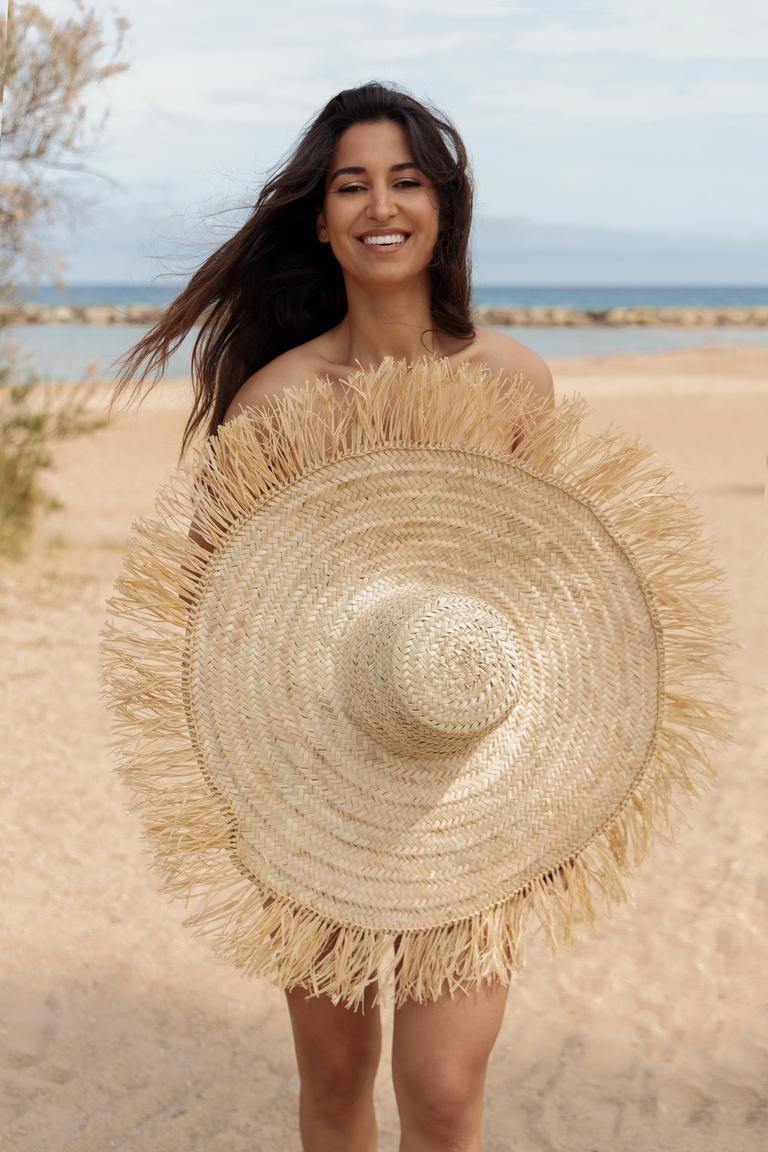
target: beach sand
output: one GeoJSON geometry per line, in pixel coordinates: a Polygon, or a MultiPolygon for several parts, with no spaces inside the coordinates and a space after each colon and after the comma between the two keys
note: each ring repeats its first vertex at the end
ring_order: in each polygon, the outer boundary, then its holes
{"type": "MultiPolygon", "coordinates": [[[[55,447],[55,465],[44,481],[66,506],[41,521],[26,559],[0,567],[0,625],[5,703],[0,721],[3,794],[2,955],[0,1148],[21,1152],[278,1152],[298,1150],[298,1078],[284,994],[225,967],[181,923],[185,910],[160,895],[109,753],[110,725],[99,699],[98,635],[132,520],[152,514],[154,494],[175,466],[189,393],[184,381],[165,385],[138,410],[118,415],[107,428],[55,447]]],[[[634,899],[602,923],[597,933],[552,958],[538,953],[511,986],[505,1019],[488,1069],[483,1152],[758,1152],[768,1139],[768,1028],[763,991],[767,966],[765,837],[768,706],[766,455],[768,451],[768,349],[716,347],[699,352],[550,361],[558,396],[580,391],[592,405],[588,427],[614,426],[646,440],[690,488],[728,579],[739,649],[730,666],[738,681],[730,701],[739,709],[735,744],[715,754],[719,781],[688,808],[674,847],[656,844],[630,886],[634,899]]],[[[384,1045],[376,1088],[381,1151],[396,1152],[399,1130],[389,1067],[393,1010],[384,1009],[384,1045]]]]}

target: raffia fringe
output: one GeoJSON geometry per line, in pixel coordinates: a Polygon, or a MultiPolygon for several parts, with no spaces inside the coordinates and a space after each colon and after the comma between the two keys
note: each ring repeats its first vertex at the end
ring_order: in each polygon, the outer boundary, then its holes
{"type": "Polygon", "coordinates": [[[103,700],[113,717],[113,751],[165,891],[194,905],[185,923],[208,938],[217,954],[247,974],[265,976],[281,988],[301,987],[353,1009],[363,1008],[364,990],[378,979],[377,1002],[395,985],[395,1003],[433,1001],[444,991],[468,991],[492,979],[506,984],[524,967],[526,942],[538,931],[552,952],[575,939],[577,926],[594,926],[601,911],[628,898],[622,878],[639,866],[655,836],[672,843],[671,815],[680,798],[695,795],[715,776],[706,742],[731,740],[735,712],[720,698],[730,680],[722,661],[734,649],[723,572],[713,561],[688,493],[645,445],[610,430],[579,439],[587,402],[577,393],[547,411],[526,378],[434,361],[413,366],[387,359],[375,373],[358,372],[348,379],[342,404],[328,380],[287,390],[262,410],[249,409],[205,442],[158,493],[155,519],[136,521],[110,606],[115,616],[102,627],[103,700]],[[282,485],[341,456],[401,443],[498,453],[511,448],[516,464],[562,487],[591,508],[634,563],[656,625],[664,672],[662,723],[638,785],[613,817],[577,854],[481,914],[436,928],[395,934],[328,920],[267,887],[238,866],[233,850],[237,835],[234,819],[203,779],[190,736],[181,689],[181,660],[189,605],[205,573],[211,553],[188,536],[191,523],[215,551],[238,520],[282,485]]]}

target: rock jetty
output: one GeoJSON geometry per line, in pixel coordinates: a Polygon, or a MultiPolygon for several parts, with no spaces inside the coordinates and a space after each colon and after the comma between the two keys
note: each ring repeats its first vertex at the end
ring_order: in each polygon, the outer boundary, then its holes
{"type": "MultiPolygon", "coordinates": [[[[584,310],[553,306],[528,308],[502,308],[476,307],[472,315],[479,325],[500,326],[567,326],[571,327],[626,326],[716,327],[721,326],[768,327],[768,306],[728,308],[681,307],[675,308],[625,307],[602,310],[584,310]]],[[[153,306],[114,306],[48,305],[27,302],[12,306],[0,307],[0,324],[40,324],[151,325],[159,319],[164,309],[153,306]]]]}
{"type": "Polygon", "coordinates": [[[117,306],[95,305],[47,305],[28,302],[8,306],[0,306],[0,324],[90,324],[94,325],[129,324],[149,325],[155,322],[162,315],[163,309],[151,305],[117,306]]]}
{"type": "Polygon", "coordinates": [[[476,323],[495,326],[558,326],[581,327],[606,326],[653,326],[694,327],[738,326],[768,327],[768,307],[732,308],[707,308],[691,307],[679,308],[625,307],[602,310],[583,310],[560,307],[512,308],[493,308],[484,307],[473,310],[476,323]]]}

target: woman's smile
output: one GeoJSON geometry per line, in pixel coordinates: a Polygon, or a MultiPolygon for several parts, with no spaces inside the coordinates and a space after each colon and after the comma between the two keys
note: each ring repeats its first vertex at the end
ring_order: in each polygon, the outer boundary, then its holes
{"type": "Polygon", "coordinates": [[[369,251],[378,254],[386,254],[401,250],[407,242],[411,233],[395,229],[384,232],[371,231],[356,237],[369,251]]]}

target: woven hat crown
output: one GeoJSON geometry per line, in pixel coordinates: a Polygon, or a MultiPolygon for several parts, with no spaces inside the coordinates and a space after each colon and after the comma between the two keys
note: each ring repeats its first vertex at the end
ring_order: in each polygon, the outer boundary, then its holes
{"type": "Polygon", "coordinates": [[[401,755],[426,758],[460,754],[501,724],[512,709],[518,690],[515,638],[507,620],[481,600],[467,596],[408,592],[383,599],[357,619],[335,662],[349,715],[371,736],[401,755]]]}

